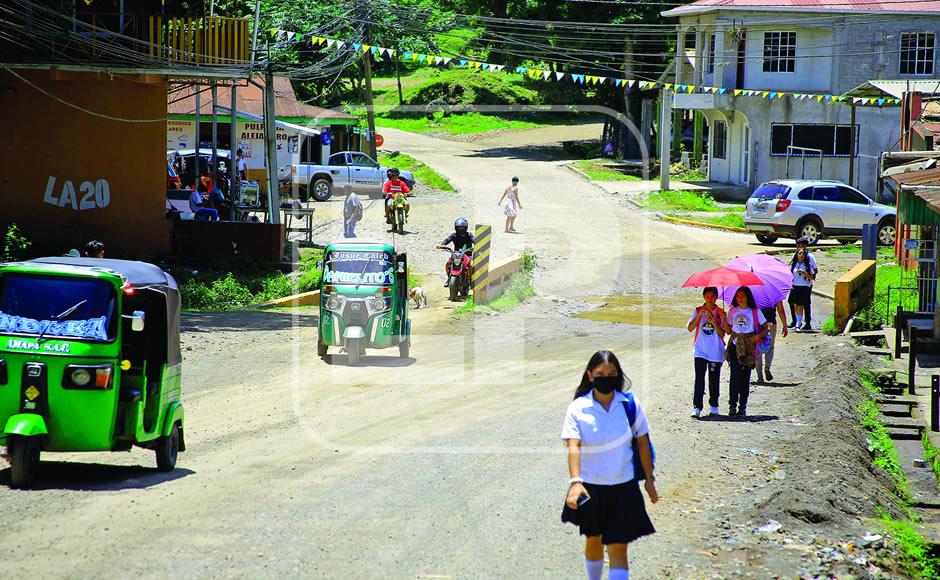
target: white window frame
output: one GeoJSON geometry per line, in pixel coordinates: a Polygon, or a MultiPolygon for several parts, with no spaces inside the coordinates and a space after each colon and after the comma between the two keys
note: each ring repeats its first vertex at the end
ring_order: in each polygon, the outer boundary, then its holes
{"type": "Polygon", "coordinates": [[[772,73],[791,74],[796,72],[797,66],[797,48],[798,36],[796,31],[764,31],[762,49],[763,53],[762,66],[763,73],[772,73]],[[768,55],[768,43],[770,43],[771,53],[768,55]],[[788,62],[792,67],[785,67],[788,62]],[[792,43],[788,42],[792,37],[792,43]],[[792,70],[783,70],[787,68],[792,70]]]}
{"type": "Polygon", "coordinates": [[[936,53],[936,33],[924,31],[920,32],[908,31],[899,34],[899,75],[910,76],[929,76],[934,74],[936,53]],[[914,42],[906,50],[904,46],[904,38],[914,36],[914,42]],[[904,66],[906,61],[913,71],[904,72],[904,66]]]}
{"type": "Polygon", "coordinates": [[[717,33],[710,33],[707,48],[706,68],[705,70],[706,74],[714,74],[715,70],[715,53],[717,41],[717,33]]]}

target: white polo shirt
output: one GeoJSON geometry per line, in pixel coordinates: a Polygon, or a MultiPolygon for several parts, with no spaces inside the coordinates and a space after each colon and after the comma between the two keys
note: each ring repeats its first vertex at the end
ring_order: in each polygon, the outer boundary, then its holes
{"type": "MultiPolygon", "coordinates": [[[[632,441],[633,437],[624,405],[627,396],[617,391],[608,411],[594,399],[592,391],[572,401],[568,407],[561,436],[562,439],[577,439],[581,441],[581,477],[588,483],[600,485],[613,485],[623,483],[634,479],[632,441]]],[[[635,427],[637,436],[649,434],[648,420],[642,407],[638,400],[634,398],[636,405],[635,427]]]]}

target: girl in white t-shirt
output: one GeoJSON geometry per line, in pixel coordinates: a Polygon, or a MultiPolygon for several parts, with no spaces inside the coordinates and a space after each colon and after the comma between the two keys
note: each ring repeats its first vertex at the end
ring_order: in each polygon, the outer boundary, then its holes
{"type": "Polygon", "coordinates": [[[588,580],[600,580],[603,572],[605,545],[610,563],[609,580],[629,580],[627,544],[639,538],[656,532],[647,514],[637,475],[645,476],[644,486],[652,502],[658,502],[647,418],[640,403],[623,389],[630,386],[615,355],[607,350],[595,353],[588,364],[574,398],[568,407],[561,436],[568,448],[569,488],[565,503],[577,516],[563,520],[579,525],[581,535],[586,536],[585,561],[588,580]],[[635,438],[643,474],[635,474],[633,442],[635,438]],[[631,404],[634,411],[634,420],[631,424],[626,411],[631,404]]]}
{"type": "Polygon", "coordinates": [[[730,362],[729,417],[745,417],[749,393],[751,371],[755,367],[759,352],[758,345],[761,339],[768,333],[769,329],[766,319],[757,306],[751,290],[746,287],[740,287],[735,294],[734,304],[727,313],[727,327],[731,342],[736,346],[730,350],[730,362]]]}
{"type": "Polygon", "coordinates": [[[790,265],[793,277],[789,300],[794,307],[795,313],[795,328],[797,332],[809,329],[803,326],[804,311],[809,303],[812,289],[813,280],[815,279],[816,271],[809,259],[805,250],[801,249],[795,253],[790,265]]]}

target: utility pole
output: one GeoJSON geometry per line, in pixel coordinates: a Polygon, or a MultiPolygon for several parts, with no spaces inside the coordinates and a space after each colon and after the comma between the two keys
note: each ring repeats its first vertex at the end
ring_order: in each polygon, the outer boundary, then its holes
{"type": "MultiPolygon", "coordinates": [[[[237,105],[236,91],[237,83],[233,80],[230,90],[230,145],[229,182],[229,190],[231,195],[236,191],[241,191],[236,187],[237,171],[237,159],[236,155],[237,147],[237,127],[236,125],[237,113],[236,109],[237,105]]],[[[233,194],[230,201],[234,204],[240,203],[240,199],[235,199],[233,194]]],[[[233,221],[237,215],[234,211],[232,217],[233,221]]]]}
{"type": "MultiPolygon", "coordinates": [[[[375,142],[375,119],[373,103],[371,62],[371,49],[366,51],[363,58],[365,91],[365,103],[367,112],[368,136],[368,152],[375,160],[377,157],[375,142]]],[[[371,44],[368,2],[360,2],[359,5],[363,13],[363,21],[365,22],[364,43],[371,44]]]]}
{"type": "Polygon", "coordinates": [[[393,54],[392,58],[394,62],[395,67],[395,71],[397,82],[398,93],[399,101],[399,105],[403,105],[403,92],[402,88],[400,72],[398,54],[393,54]]]}
{"type": "Polygon", "coordinates": [[[276,136],[274,79],[271,67],[269,50],[269,58],[265,72],[264,110],[265,162],[267,173],[267,195],[269,215],[269,223],[274,224],[280,224],[277,154],[276,136]]]}
{"type": "Polygon", "coordinates": [[[660,91],[661,108],[660,117],[660,122],[661,126],[660,131],[660,188],[663,192],[669,189],[670,181],[670,134],[672,130],[671,124],[672,118],[672,107],[671,96],[665,88],[660,91]]]}
{"type": "Polygon", "coordinates": [[[218,153],[217,149],[218,133],[217,97],[217,86],[215,81],[211,81],[212,118],[212,136],[211,171],[213,186],[217,185],[215,182],[217,178],[218,168],[218,153]]]}
{"type": "Polygon", "coordinates": [[[194,160],[194,188],[198,189],[200,182],[200,140],[201,120],[200,116],[201,100],[201,89],[199,83],[194,83],[195,99],[195,142],[194,147],[195,151],[194,160]]]}

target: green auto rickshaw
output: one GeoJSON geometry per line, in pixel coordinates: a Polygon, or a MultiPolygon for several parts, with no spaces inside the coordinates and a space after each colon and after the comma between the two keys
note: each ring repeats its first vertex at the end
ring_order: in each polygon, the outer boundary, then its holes
{"type": "Polygon", "coordinates": [[[405,253],[398,253],[391,244],[380,241],[346,241],[330,244],[324,251],[322,276],[320,288],[318,335],[318,356],[327,356],[328,346],[345,347],[350,365],[357,365],[366,348],[388,348],[397,346],[401,357],[408,358],[411,341],[411,326],[408,317],[408,296],[407,257],[405,253]]]}
{"type": "Polygon", "coordinates": [[[173,471],[179,451],[184,450],[179,334],[180,298],[176,280],[159,268],[147,263],[120,260],[64,257],[0,264],[0,427],[0,444],[6,444],[11,467],[11,482],[14,487],[29,487],[39,470],[40,451],[129,451],[133,445],[155,450],[158,470],[173,471]]]}

